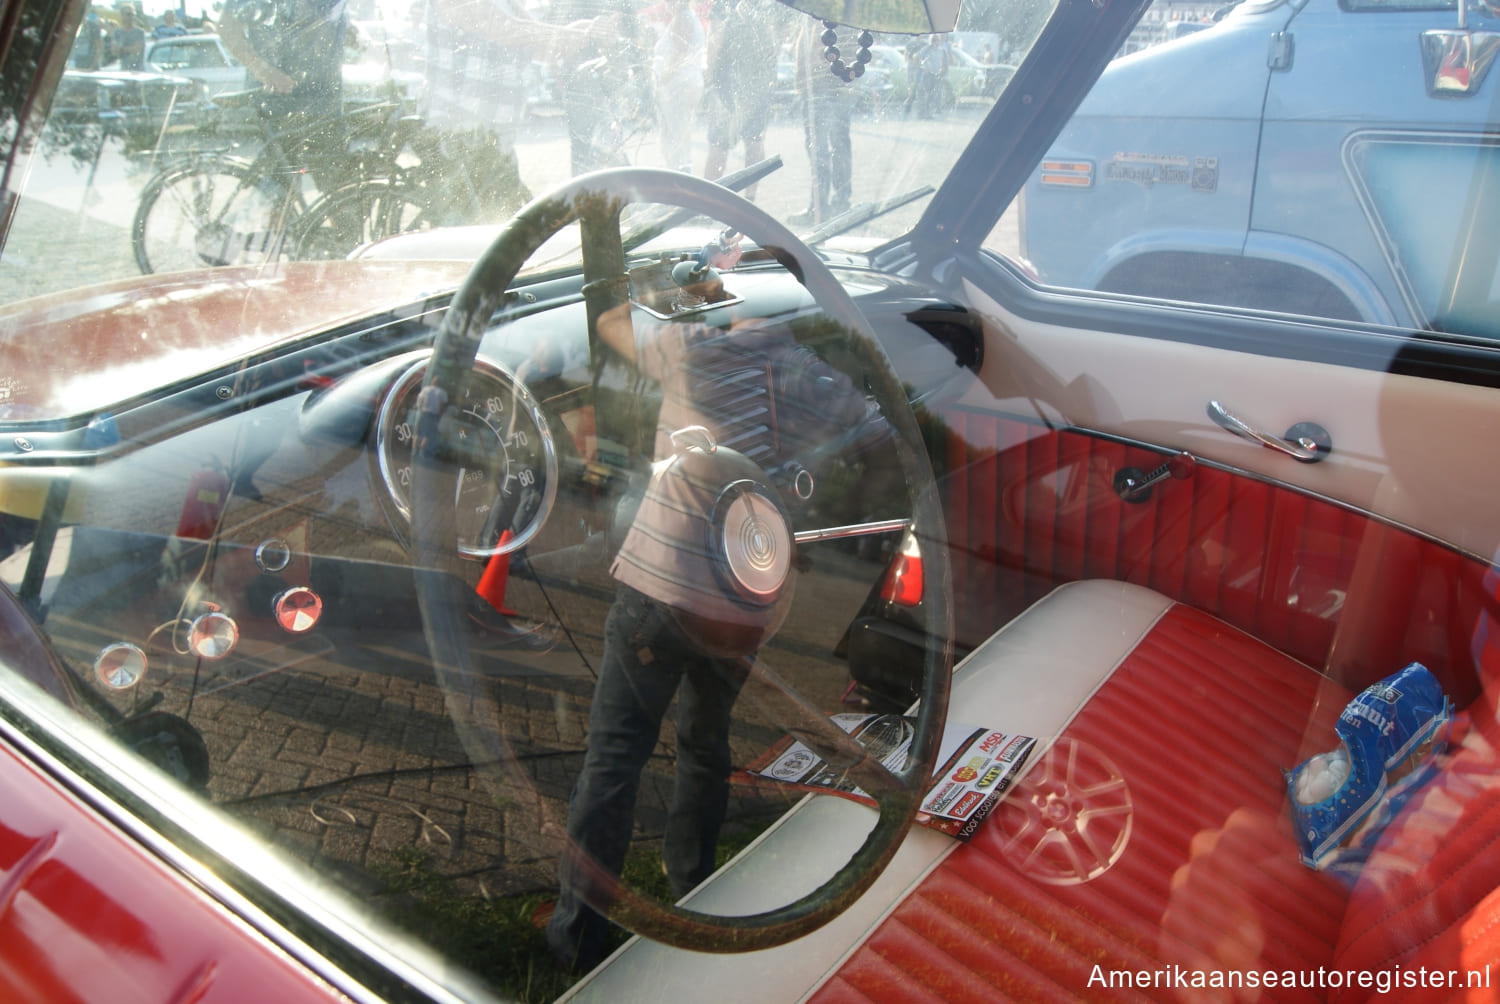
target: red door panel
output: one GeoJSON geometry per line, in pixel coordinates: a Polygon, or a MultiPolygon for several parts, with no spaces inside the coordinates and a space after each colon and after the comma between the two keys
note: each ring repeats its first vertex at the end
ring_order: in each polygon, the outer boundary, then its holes
{"type": "Polygon", "coordinates": [[[1485,564],[1425,539],[1300,492],[1200,464],[1188,480],[1163,482],[1144,503],[1125,503],[1112,487],[1116,472],[1129,465],[1149,472],[1165,459],[1164,455],[1095,436],[975,411],[953,411],[947,416],[950,432],[943,483],[958,593],[955,615],[959,643],[971,647],[1063,581],[1106,577],[1140,583],[1221,618],[1310,666],[1324,670],[1356,690],[1415,660],[1432,668],[1459,705],[1478,693],[1469,639],[1481,608],[1485,564]]]}

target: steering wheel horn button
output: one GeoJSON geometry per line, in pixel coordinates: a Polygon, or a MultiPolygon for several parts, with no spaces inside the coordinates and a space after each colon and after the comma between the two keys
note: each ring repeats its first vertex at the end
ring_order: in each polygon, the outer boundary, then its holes
{"type": "Polygon", "coordinates": [[[744,593],[759,598],[774,598],[785,583],[791,567],[792,538],[779,506],[752,481],[739,481],[729,486],[720,500],[720,545],[722,558],[735,586],[744,593]]]}
{"type": "Polygon", "coordinates": [[[322,610],[322,601],[319,595],[308,587],[298,586],[286,590],[277,595],[272,601],[273,615],[279,626],[288,633],[301,634],[311,630],[320,621],[322,610]]]}

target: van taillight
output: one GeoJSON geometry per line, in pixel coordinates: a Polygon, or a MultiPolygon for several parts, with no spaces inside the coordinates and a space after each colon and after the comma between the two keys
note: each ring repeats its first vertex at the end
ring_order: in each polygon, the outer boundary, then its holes
{"type": "Polygon", "coordinates": [[[902,546],[889,567],[880,594],[883,600],[907,607],[915,607],[921,603],[924,587],[923,564],[916,538],[908,534],[903,541],[902,546]]]}

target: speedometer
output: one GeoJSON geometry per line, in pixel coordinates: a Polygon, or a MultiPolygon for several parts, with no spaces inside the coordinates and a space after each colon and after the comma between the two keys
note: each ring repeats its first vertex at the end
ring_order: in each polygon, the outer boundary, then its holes
{"type": "MultiPolygon", "coordinates": [[[[512,551],[526,544],[542,526],[556,497],[557,463],[551,435],[542,412],[529,392],[504,369],[478,358],[468,374],[443,429],[444,452],[456,466],[455,514],[458,552],[478,558],[512,551]]],[[[410,522],[417,402],[426,368],[425,359],[408,368],[386,394],[378,415],[376,443],[380,475],[395,507],[410,522]]]]}

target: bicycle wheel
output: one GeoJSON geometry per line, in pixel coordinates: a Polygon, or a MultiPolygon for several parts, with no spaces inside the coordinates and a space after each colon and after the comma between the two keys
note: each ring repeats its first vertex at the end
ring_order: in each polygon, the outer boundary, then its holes
{"type": "Polygon", "coordinates": [[[143,274],[233,264],[259,264],[281,256],[289,226],[301,213],[300,198],[295,190],[284,188],[252,169],[247,163],[221,158],[212,158],[169,166],[150,180],[143,191],[132,226],[132,242],[137,263],[143,274]]]}
{"type": "Polygon", "coordinates": [[[303,214],[294,228],[286,249],[289,257],[299,260],[323,260],[344,258],[357,247],[377,239],[411,231],[428,229],[435,224],[421,191],[406,183],[389,179],[374,179],[344,186],[319,199],[303,214]]]}

